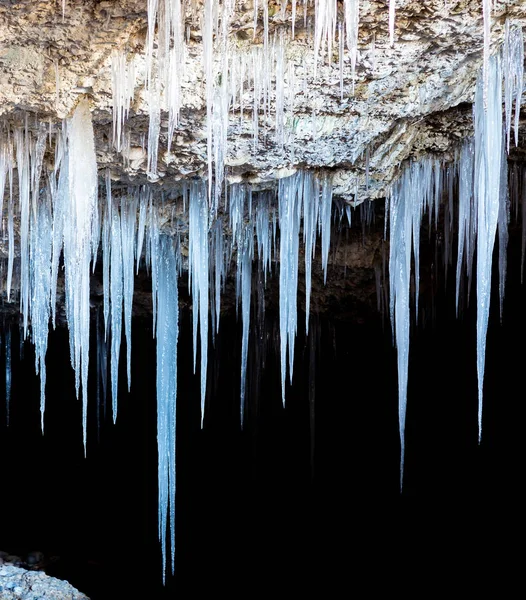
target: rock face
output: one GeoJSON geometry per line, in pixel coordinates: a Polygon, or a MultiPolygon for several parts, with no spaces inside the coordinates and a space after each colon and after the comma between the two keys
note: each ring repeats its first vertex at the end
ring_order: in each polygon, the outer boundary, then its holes
{"type": "Polygon", "coordinates": [[[39,600],[43,598],[51,600],[89,600],[86,596],[77,590],[67,582],[48,576],[44,573],[39,571],[28,571],[24,569],[12,566],[4,565],[0,565],[0,597],[4,600],[39,600]]]}
{"type": "MultiPolygon", "coordinates": [[[[208,177],[207,137],[227,137],[224,162],[229,180],[266,184],[301,167],[330,169],[336,194],[355,202],[383,196],[403,160],[430,152],[447,156],[453,145],[472,130],[471,113],[475,78],[482,63],[483,17],[481,0],[397,1],[393,47],[388,36],[388,2],[382,0],[360,1],[355,77],[352,73],[353,56],[347,47],[341,52],[338,33],[317,36],[314,2],[294,2],[295,20],[292,3],[260,2],[255,20],[253,0],[233,2],[228,18],[220,11],[214,45],[214,59],[210,71],[214,81],[208,89],[204,56],[206,18],[204,6],[200,1],[188,2],[181,20],[184,51],[177,78],[179,116],[171,145],[168,149],[168,90],[161,91],[161,126],[157,168],[147,165],[148,105],[155,101],[145,87],[148,46],[147,0],[86,1],[34,2],[26,1],[0,2],[0,112],[7,121],[23,121],[22,110],[29,114],[29,125],[36,119],[54,124],[71,114],[80,94],[89,92],[95,123],[99,169],[111,168],[113,180],[138,183],[148,178],[166,186],[184,177],[208,177]],[[112,55],[120,51],[135,64],[136,79],[121,152],[117,152],[112,141],[112,55]],[[207,131],[207,94],[220,94],[225,77],[229,77],[229,117],[214,107],[212,128],[207,131]],[[257,85],[270,86],[260,94],[258,120],[253,119],[254,77],[257,85]],[[334,46],[328,51],[326,40],[334,38],[334,46]],[[224,22],[228,30],[222,39],[220,33],[224,22]],[[255,142],[253,136],[256,121],[259,132],[255,142]],[[252,63],[239,58],[253,55],[252,63]],[[226,55],[227,68],[220,63],[226,55]]],[[[491,18],[492,50],[502,41],[505,18],[526,23],[526,6],[519,0],[497,2],[491,18]]],[[[162,15],[158,15],[157,35],[152,45],[154,60],[161,52],[162,15]]],[[[339,22],[344,27],[343,4],[335,3],[339,22]]]]}

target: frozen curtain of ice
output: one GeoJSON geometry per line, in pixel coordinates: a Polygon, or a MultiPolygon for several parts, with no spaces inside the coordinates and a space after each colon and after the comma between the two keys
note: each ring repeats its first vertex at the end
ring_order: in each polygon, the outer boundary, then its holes
{"type": "MultiPolygon", "coordinates": [[[[20,222],[20,299],[24,336],[31,336],[41,383],[41,416],[44,429],[47,339],[50,319],[55,326],[57,291],[61,261],[64,267],[65,304],[77,396],[83,399],[84,448],[86,444],[87,389],[90,318],[90,275],[100,254],[103,265],[103,318],[98,325],[98,365],[105,365],[109,354],[113,419],[117,419],[118,369],[123,328],[127,351],[127,385],[131,386],[131,323],[135,273],[143,263],[152,276],[153,317],[157,346],[157,382],[159,481],[159,530],[165,571],[169,546],[173,572],[175,556],[176,425],[178,313],[178,277],[187,269],[192,300],[194,370],[200,347],[201,419],[204,423],[209,336],[217,336],[222,293],[231,263],[236,265],[236,294],[242,322],[242,346],[240,370],[240,427],[244,425],[248,343],[251,332],[251,299],[254,261],[265,282],[271,270],[279,263],[279,319],[282,396],[284,405],[287,373],[292,382],[295,338],[298,326],[298,285],[300,256],[304,254],[306,327],[308,333],[312,262],[318,247],[326,276],[330,242],[332,191],[329,175],[305,170],[280,180],[274,191],[256,192],[247,184],[228,185],[224,176],[231,103],[238,101],[241,111],[252,110],[254,148],[259,143],[258,114],[270,115],[270,97],[274,97],[275,146],[281,152],[289,141],[285,115],[294,105],[294,73],[288,69],[283,35],[269,36],[267,0],[254,1],[254,20],[263,19],[263,44],[242,55],[229,44],[228,31],[234,8],[233,1],[205,0],[202,24],[206,83],[208,179],[182,183],[176,192],[188,216],[187,262],[181,234],[169,235],[162,225],[163,203],[152,184],[114,190],[109,171],[99,178],[89,102],[81,99],[72,117],[55,128],[20,126],[3,130],[0,142],[0,198],[6,194],[5,220],[8,240],[7,299],[11,300],[15,247],[14,218],[20,222]],[[54,167],[43,175],[44,154],[54,151],[54,167]],[[252,105],[244,107],[244,89],[253,88],[252,105]],[[13,194],[16,165],[18,198],[13,194]]],[[[406,166],[388,198],[390,311],[394,341],[398,350],[399,424],[401,447],[400,486],[403,481],[411,309],[411,274],[414,269],[416,315],[418,308],[420,226],[425,215],[437,225],[440,204],[452,205],[454,185],[458,194],[457,310],[463,273],[470,281],[475,267],[477,298],[477,367],[479,383],[479,442],[482,430],[482,399],[493,246],[498,229],[501,303],[506,273],[506,247],[509,210],[506,151],[510,145],[512,126],[517,144],[518,118],[523,82],[523,40],[521,28],[507,22],[503,49],[491,57],[489,51],[491,0],[484,0],[484,61],[476,88],[473,118],[475,135],[458,150],[454,163],[446,165],[436,158],[426,158],[406,166]]],[[[168,148],[178,123],[181,100],[179,76],[184,67],[185,45],[181,0],[148,0],[146,92],[149,106],[148,173],[151,182],[156,181],[161,111],[168,112],[168,148]]],[[[339,22],[334,1],[317,0],[314,38],[315,66],[322,57],[330,56],[338,35],[340,58],[345,44],[350,54],[354,78],[358,54],[359,0],[344,0],[344,23],[339,22]]],[[[112,57],[113,143],[118,152],[125,147],[124,130],[135,89],[135,64],[117,51],[112,57]]],[[[395,0],[390,0],[388,16],[390,39],[394,44],[395,0]]],[[[10,337],[5,336],[6,356],[10,357],[10,337]]],[[[6,389],[9,403],[10,373],[6,372],[6,389]]],[[[293,14],[302,9],[292,0],[293,14]]]]}

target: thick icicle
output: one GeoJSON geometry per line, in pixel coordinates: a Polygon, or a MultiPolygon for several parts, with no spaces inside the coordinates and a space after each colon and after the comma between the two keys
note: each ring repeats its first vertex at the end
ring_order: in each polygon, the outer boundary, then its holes
{"type": "Polygon", "coordinates": [[[298,275],[299,241],[299,229],[301,216],[302,202],[301,192],[303,184],[303,173],[298,173],[288,178],[280,180],[278,193],[279,197],[280,251],[279,306],[282,401],[285,406],[285,384],[287,369],[287,348],[290,381],[292,381],[295,338],[297,326],[297,297],[298,275]]]}
{"type": "Polygon", "coordinates": [[[69,200],[65,214],[64,235],[64,261],[66,276],[66,301],[70,338],[73,348],[73,363],[75,367],[77,394],[81,383],[83,406],[83,432],[84,448],[86,448],[86,440],[89,346],[90,308],[90,268],[92,223],[96,209],[98,186],[97,167],[93,128],[88,99],[81,99],[68,125],[69,161],[69,200]]]}
{"type": "Polygon", "coordinates": [[[177,373],[178,312],[177,262],[173,242],[168,236],[157,236],[157,246],[154,251],[158,257],[157,287],[151,291],[157,298],[156,332],[157,346],[157,372],[156,376],[157,392],[157,429],[158,451],[158,511],[159,535],[162,547],[163,579],[166,573],[167,555],[167,529],[170,528],[171,565],[173,574],[175,566],[175,506],[176,484],[176,419],[177,373]]]}
{"type": "Polygon", "coordinates": [[[478,78],[474,109],[475,133],[475,193],[477,201],[477,350],[478,398],[478,411],[479,443],[481,439],[482,427],[482,411],[485,362],[486,336],[489,316],[492,258],[498,218],[501,190],[500,183],[503,145],[502,140],[502,81],[500,56],[496,55],[489,60],[487,68],[487,107],[484,111],[484,79],[478,78]]]}
{"type": "Polygon", "coordinates": [[[400,489],[402,489],[404,472],[405,442],[405,424],[407,401],[408,364],[409,356],[410,322],[410,275],[413,213],[411,187],[411,174],[410,169],[406,169],[401,178],[391,193],[390,204],[390,252],[389,269],[390,291],[390,311],[397,351],[398,381],[399,427],[401,452],[400,463],[400,489]]]}

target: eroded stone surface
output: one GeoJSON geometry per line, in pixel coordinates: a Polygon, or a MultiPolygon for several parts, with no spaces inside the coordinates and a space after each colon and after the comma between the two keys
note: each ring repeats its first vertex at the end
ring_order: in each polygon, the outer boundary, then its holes
{"type": "Polygon", "coordinates": [[[40,600],[44,598],[51,600],[89,600],[88,597],[77,590],[67,582],[51,577],[40,571],[30,571],[14,566],[0,564],[0,597],[3,600],[40,600]]]}
{"type": "MultiPolygon", "coordinates": [[[[333,52],[333,66],[321,62],[314,77],[314,9],[309,4],[305,28],[302,5],[299,1],[294,40],[286,41],[286,56],[295,73],[294,116],[286,126],[295,133],[282,151],[273,143],[272,122],[264,123],[260,115],[260,143],[255,152],[251,138],[252,115],[245,109],[245,119],[239,119],[239,105],[233,106],[226,162],[230,181],[249,181],[265,185],[299,167],[328,168],[334,173],[335,193],[349,200],[382,197],[403,160],[429,152],[446,153],[473,128],[470,119],[474,82],[482,60],[482,8],[480,0],[397,1],[394,48],[389,45],[386,0],[363,0],[360,4],[360,20],[357,77],[353,86],[349,54],[345,54],[343,100],[340,95],[337,47],[333,52]],[[370,185],[365,189],[365,161],[369,154],[370,185]]],[[[85,1],[71,0],[66,1],[64,17],[60,1],[34,2],[27,0],[0,3],[0,112],[6,120],[22,119],[21,110],[29,111],[33,118],[57,122],[71,113],[81,92],[89,92],[92,100],[99,168],[111,167],[113,179],[127,183],[145,181],[146,155],[143,147],[148,125],[144,80],[147,21],[146,0],[85,1]],[[111,140],[111,51],[125,48],[130,56],[135,56],[139,76],[130,118],[130,150],[124,158],[113,150],[111,140]]],[[[186,11],[187,55],[181,79],[183,96],[180,121],[170,153],[166,147],[166,119],[163,115],[159,159],[159,185],[170,186],[176,180],[192,176],[206,176],[206,110],[201,27],[202,2],[190,2],[186,11]]],[[[228,38],[237,52],[247,52],[253,43],[261,44],[263,25],[261,14],[254,37],[252,1],[238,2],[228,38]]],[[[492,50],[501,42],[506,17],[526,23],[526,6],[519,0],[497,2],[492,24],[492,50]]],[[[283,14],[279,3],[269,2],[269,38],[283,30],[285,38],[291,37],[291,2],[283,14]]],[[[276,102],[272,95],[271,114],[276,102]]],[[[292,80],[286,76],[285,88],[292,80]]]]}

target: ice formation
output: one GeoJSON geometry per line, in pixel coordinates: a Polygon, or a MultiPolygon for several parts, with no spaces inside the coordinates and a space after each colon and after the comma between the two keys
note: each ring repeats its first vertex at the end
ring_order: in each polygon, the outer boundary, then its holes
{"type": "Polygon", "coordinates": [[[205,410],[208,349],[209,284],[209,275],[208,208],[207,196],[205,187],[202,182],[195,182],[190,185],[189,192],[189,286],[191,290],[193,305],[192,315],[193,319],[193,341],[194,373],[196,368],[197,346],[197,338],[198,324],[200,333],[201,379],[201,425],[203,426],[205,410]]]}
{"type": "Polygon", "coordinates": [[[173,240],[166,236],[156,236],[154,251],[157,257],[157,286],[151,291],[157,298],[156,307],[157,373],[156,377],[157,397],[158,478],[158,495],[159,535],[161,542],[163,555],[163,579],[166,573],[167,553],[167,531],[170,530],[171,568],[173,573],[175,566],[175,504],[176,482],[176,420],[177,374],[178,309],[178,272],[177,257],[173,240]]]}
{"type": "MultiPolygon", "coordinates": [[[[62,280],[61,257],[63,262],[66,312],[77,396],[82,396],[84,449],[87,442],[87,392],[90,316],[90,276],[102,249],[103,309],[97,313],[97,412],[105,404],[109,352],[113,420],[117,419],[118,377],[123,326],[126,343],[128,390],[131,384],[131,325],[135,274],[144,263],[152,278],[153,327],[157,344],[159,527],[165,573],[169,543],[172,572],[175,564],[176,418],[178,320],[178,280],[186,255],[178,234],[168,235],[165,200],[182,199],[187,226],[187,266],[192,303],[194,371],[200,349],[201,426],[205,415],[209,337],[218,335],[222,295],[231,263],[236,263],[236,298],[241,308],[240,425],[246,421],[247,375],[254,330],[264,330],[265,284],[279,262],[279,343],[282,401],[285,405],[287,372],[292,383],[298,315],[298,285],[304,252],[306,332],[314,326],[310,306],[313,258],[319,250],[325,281],[327,277],[333,212],[332,181],[328,173],[300,170],[278,181],[274,189],[262,191],[245,184],[227,182],[229,129],[249,111],[254,152],[263,143],[273,143],[282,159],[287,147],[294,156],[294,102],[299,82],[289,60],[287,33],[269,34],[269,1],[254,1],[254,37],[261,35],[261,44],[239,50],[228,35],[235,2],[205,0],[202,22],[203,72],[206,82],[206,178],[179,183],[161,195],[150,184],[114,188],[109,168],[99,178],[88,98],[81,98],[71,118],[47,131],[45,126],[29,127],[28,119],[0,135],[0,213],[7,213],[8,261],[6,295],[11,300],[15,244],[14,223],[20,223],[20,306],[23,317],[23,340],[30,332],[41,383],[41,419],[44,428],[47,341],[50,318],[56,324],[57,287],[62,280]],[[54,166],[42,173],[48,136],[54,149],[54,166]],[[12,189],[16,164],[18,206],[12,189]],[[251,320],[251,306],[257,304],[257,312],[251,320]]],[[[411,309],[411,272],[414,267],[415,320],[419,320],[420,228],[440,226],[439,211],[443,209],[444,263],[447,267],[453,256],[454,187],[458,185],[458,235],[456,277],[456,311],[461,311],[463,272],[467,278],[468,300],[476,248],[478,409],[479,441],[481,436],[485,350],[489,313],[492,255],[497,228],[499,233],[499,289],[502,315],[510,205],[518,210],[518,190],[508,196],[506,142],[509,151],[512,126],[516,145],[523,83],[524,42],[521,27],[506,21],[503,52],[490,57],[491,0],[483,0],[484,59],[474,98],[474,137],[459,147],[453,165],[431,156],[405,166],[387,201],[390,241],[388,301],[385,270],[376,270],[379,309],[389,303],[398,364],[399,426],[401,448],[400,481],[403,485],[411,309]]],[[[147,174],[151,183],[158,180],[159,139],[166,134],[169,151],[179,120],[185,49],[184,12],[188,7],[179,0],[149,0],[144,82],[148,108],[147,174]],[[160,118],[168,112],[167,128],[160,118]]],[[[305,61],[303,84],[329,61],[338,41],[340,95],[345,98],[345,46],[350,56],[352,82],[356,79],[360,0],[345,0],[343,22],[333,0],[315,0],[313,73],[309,73],[305,61]]],[[[113,145],[124,154],[126,122],[135,93],[136,75],[134,64],[121,49],[112,55],[113,145]]],[[[311,444],[314,448],[315,332],[311,332],[309,398],[311,444]]],[[[11,339],[9,329],[5,335],[7,419],[11,385],[11,339]]],[[[388,18],[390,44],[394,42],[395,0],[390,0],[388,18]]],[[[371,216],[371,203],[361,207],[364,224],[371,216]]],[[[523,216],[523,263],[526,250],[526,212],[523,216]]],[[[365,179],[369,187],[369,153],[367,149],[365,179]]],[[[297,0],[292,0],[291,19],[296,20],[297,0]]],[[[339,214],[351,221],[349,204],[339,214]]],[[[518,175],[512,171],[515,188],[519,190],[518,175]]],[[[281,3],[283,19],[289,3],[281,3]]],[[[307,1],[302,2],[306,23],[307,1]]]]}
{"type": "Polygon", "coordinates": [[[90,264],[92,253],[91,241],[94,237],[93,227],[97,210],[98,186],[98,177],[93,128],[88,99],[81,99],[71,119],[67,124],[69,185],[64,209],[63,242],[63,252],[65,272],[66,300],[66,310],[70,335],[71,356],[75,371],[77,396],[81,391],[83,406],[83,441],[86,449],[87,408],[90,314],[90,264]]]}
{"type": "Polygon", "coordinates": [[[485,108],[483,95],[484,83],[483,79],[478,79],[474,108],[475,150],[475,190],[477,209],[477,367],[479,391],[478,410],[479,442],[482,434],[482,409],[485,362],[486,337],[489,315],[492,261],[492,256],[497,226],[501,193],[502,154],[503,150],[502,101],[502,75],[500,54],[491,57],[486,67],[487,104],[485,108]]]}

